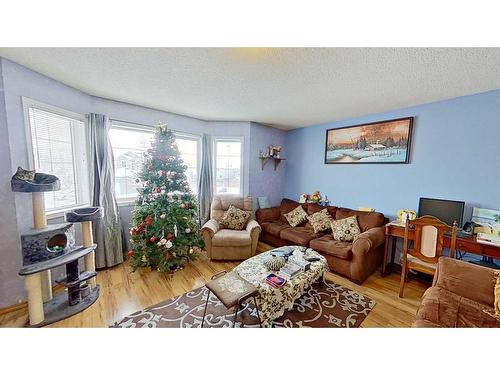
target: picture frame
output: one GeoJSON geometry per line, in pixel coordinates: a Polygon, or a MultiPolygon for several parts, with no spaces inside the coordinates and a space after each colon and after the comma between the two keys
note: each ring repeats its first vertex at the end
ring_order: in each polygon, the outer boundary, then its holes
{"type": "Polygon", "coordinates": [[[414,117],[405,117],[393,119],[329,129],[326,130],[324,164],[408,164],[410,160],[411,145],[414,117]]]}

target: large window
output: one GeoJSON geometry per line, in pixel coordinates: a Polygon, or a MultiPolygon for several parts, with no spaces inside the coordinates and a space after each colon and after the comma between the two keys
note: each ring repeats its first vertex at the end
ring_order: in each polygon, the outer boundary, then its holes
{"type": "Polygon", "coordinates": [[[90,197],[85,120],[83,116],[28,99],[23,97],[23,102],[27,131],[30,166],[38,172],[56,175],[61,181],[61,190],[44,193],[46,213],[53,213],[75,207],[89,204],[90,197]]]}
{"type": "MultiPolygon", "coordinates": [[[[142,168],[144,160],[144,153],[151,145],[151,141],[154,136],[154,129],[151,127],[141,126],[119,121],[112,121],[112,125],[109,133],[114,155],[115,173],[115,191],[117,199],[122,202],[129,202],[135,200],[138,194],[136,179],[142,168]]],[[[188,167],[186,173],[191,191],[196,194],[198,181],[199,169],[200,142],[199,137],[180,133],[176,133],[177,144],[182,158],[188,167]]]]}
{"type": "Polygon", "coordinates": [[[216,194],[231,194],[240,195],[242,192],[242,140],[239,138],[215,138],[214,144],[215,154],[215,186],[216,194]]]}

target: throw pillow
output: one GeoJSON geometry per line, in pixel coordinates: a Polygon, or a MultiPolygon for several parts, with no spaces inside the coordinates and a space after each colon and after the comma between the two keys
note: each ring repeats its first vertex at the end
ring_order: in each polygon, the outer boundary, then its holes
{"type": "Polygon", "coordinates": [[[307,214],[303,208],[300,205],[288,213],[284,215],[289,224],[293,227],[295,227],[300,224],[307,220],[307,214]]]}
{"type": "Polygon", "coordinates": [[[500,321],[500,271],[495,272],[496,278],[496,282],[494,290],[494,309],[492,310],[486,310],[484,311],[495,318],[500,321]]]}
{"type": "Polygon", "coordinates": [[[230,205],[228,209],[222,218],[219,222],[223,228],[231,229],[236,230],[242,230],[250,219],[251,215],[249,212],[240,209],[232,205],[230,205]]]}
{"type": "Polygon", "coordinates": [[[355,237],[361,233],[357,220],[357,216],[353,216],[338,220],[331,221],[332,235],[335,240],[339,241],[352,242],[355,238],[355,237]]]}
{"type": "Polygon", "coordinates": [[[329,214],[327,209],[324,209],[309,216],[308,215],[308,219],[313,228],[314,232],[315,233],[316,233],[327,230],[331,227],[331,223],[333,220],[332,216],[329,214]]]}

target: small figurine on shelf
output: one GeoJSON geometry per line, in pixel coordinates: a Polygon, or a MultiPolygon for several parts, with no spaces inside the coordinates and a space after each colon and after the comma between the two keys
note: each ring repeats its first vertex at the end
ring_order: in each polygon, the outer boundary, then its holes
{"type": "Polygon", "coordinates": [[[322,197],[321,196],[320,192],[318,191],[313,192],[310,197],[311,201],[315,202],[313,203],[318,203],[320,202],[322,197]]]}
{"type": "Polygon", "coordinates": [[[300,195],[299,199],[299,203],[306,203],[308,199],[308,195],[305,193],[304,193],[300,195]]]}
{"type": "Polygon", "coordinates": [[[269,156],[273,157],[274,158],[280,158],[280,153],[282,149],[282,146],[276,145],[270,145],[269,148],[269,156]]]}
{"type": "Polygon", "coordinates": [[[321,201],[320,205],[321,204],[323,206],[329,206],[330,201],[329,201],[327,196],[325,195],[321,201]]]}

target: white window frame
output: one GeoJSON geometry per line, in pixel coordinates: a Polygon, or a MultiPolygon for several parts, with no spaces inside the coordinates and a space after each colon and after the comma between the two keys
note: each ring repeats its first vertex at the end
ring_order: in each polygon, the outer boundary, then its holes
{"type": "Polygon", "coordinates": [[[82,143],[77,141],[72,131],[73,159],[77,159],[77,152],[81,151],[82,146],[87,156],[86,164],[86,171],[84,167],[79,168],[73,164],[75,179],[75,189],[77,196],[77,201],[82,202],[71,206],[49,210],[45,212],[48,219],[56,218],[64,216],[64,212],[72,209],[89,206],[91,198],[91,184],[89,152],[88,123],[85,115],[67,110],[23,96],[22,101],[26,139],[27,143],[28,165],[30,170],[36,169],[33,148],[32,132],[29,113],[30,108],[34,108],[57,115],[70,118],[74,120],[83,122],[85,138],[82,143]],[[85,194],[88,198],[88,202],[82,201],[85,194]],[[85,180],[87,183],[85,187],[85,180]]]}
{"type": "MultiPolygon", "coordinates": [[[[111,119],[111,128],[118,128],[126,130],[147,132],[147,133],[155,134],[155,126],[149,126],[131,122],[128,122],[124,120],[111,119]]],[[[202,147],[201,143],[202,137],[199,135],[172,130],[176,138],[181,138],[193,140],[197,140],[197,181],[199,182],[200,177],[201,165],[201,157],[202,147]]],[[[117,202],[119,206],[129,206],[134,204],[136,199],[134,198],[117,198],[117,202]]]]}
{"type": "MultiPolygon", "coordinates": [[[[191,140],[196,141],[197,143],[197,184],[199,185],[201,174],[202,151],[202,139],[201,135],[200,135],[173,130],[173,132],[176,138],[191,140]]],[[[196,196],[198,196],[198,191],[197,191],[195,195],[193,191],[192,193],[196,196]]],[[[198,186],[197,185],[197,190],[198,190],[198,186]]]]}
{"type": "Polygon", "coordinates": [[[236,196],[244,196],[244,149],[245,145],[243,136],[214,136],[213,139],[212,150],[213,148],[213,156],[212,160],[214,168],[213,169],[213,190],[216,195],[235,195],[231,193],[217,193],[217,142],[222,141],[236,141],[240,142],[241,146],[240,155],[240,192],[236,196]]]}

